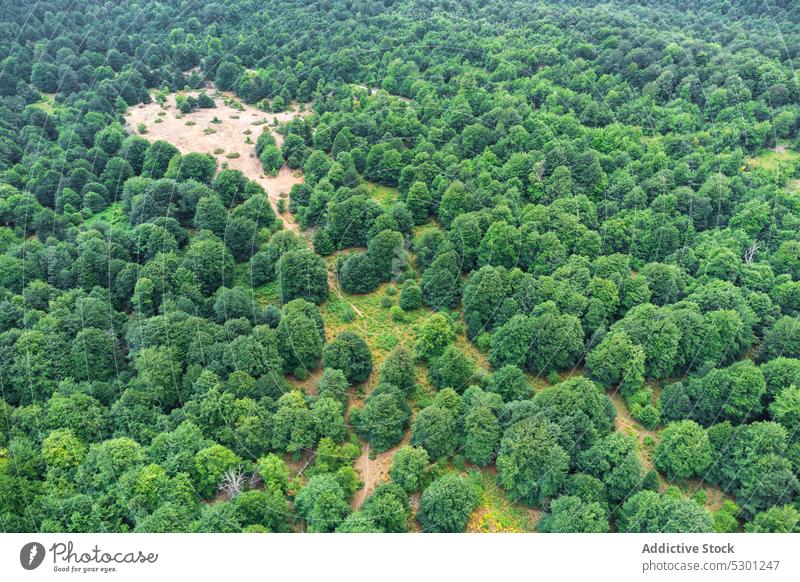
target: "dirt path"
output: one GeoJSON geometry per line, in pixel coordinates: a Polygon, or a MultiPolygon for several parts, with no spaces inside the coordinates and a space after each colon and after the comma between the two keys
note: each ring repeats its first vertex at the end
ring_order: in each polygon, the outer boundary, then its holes
{"type": "MultiPolygon", "coordinates": [[[[651,437],[655,442],[659,441],[657,433],[647,430],[637,421],[632,417],[622,397],[618,392],[614,391],[609,393],[616,411],[615,427],[617,432],[634,437],[637,441],[637,448],[641,461],[647,471],[653,468],[652,460],[645,447],[644,441],[645,437],[651,437]]],[[[663,482],[661,475],[659,473],[659,479],[663,482]]]]}
{"type": "Polygon", "coordinates": [[[363,487],[356,492],[352,501],[352,506],[354,510],[358,509],[377,486],[382,482],[388,480],[392,457],[396,451],[407,444],[410,438],[410,431],[407,432],[403,439],[399,444],[385,452],[377,454],[374,459],[369,458],[371,449],[368,443],[362,448],[362,453],[356,460],[354,466],[364,484],[363,487]]]}
{"type": "MultiPolygon", "coordinates": [[[[221,167],[226,164],[228,168],[242,171],[246,176],[264,187],[275,212],[281,219],[287,229],[300,233],[300,227],[290,213],[278,214],[278,200],[287,199],[293,185],[303,182],[302,174],[284,165],[275,176],[266,176],[255,152],[255,143],[263,128],[268,127],[280,147],[284,137],[275,131],[274,122],[286,122],[296,117],[311,114],[309,109],[301,111],[297,104],[293,104],[290,110],[279,113],[268,113],[241,102],[230,93],[218,93],[210,83],[205,91],[214,100],[216,108],[200,109],[185,115],[181,114],[177,106],[175,94],[169,95],[163,107],[154,101],[149,104],[142,104],[126,111],[126,124],[129,130],[138,134],[141,123],[146,129],[146,133],[140,135],[151,141],[164,140],[176,146],[181,153],[199,152],[213,155],[221,167]],[[241,103],[242,111],[232,106],[231,99],[241,103]]],[[[189,91],[187,95],[197,96],[200,91],[189,91]]]]}

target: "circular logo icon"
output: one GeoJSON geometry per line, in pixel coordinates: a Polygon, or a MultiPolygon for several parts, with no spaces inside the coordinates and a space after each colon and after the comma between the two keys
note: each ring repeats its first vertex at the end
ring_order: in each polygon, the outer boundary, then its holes
{"type": "Polygon", "coordinates": [[[27,570],[33,570],[40,566],[44,559],[46,554],[44,546],[37,542],[29,542],[23,546],[20,552],[20,562],[23,568],[27,570]]]}

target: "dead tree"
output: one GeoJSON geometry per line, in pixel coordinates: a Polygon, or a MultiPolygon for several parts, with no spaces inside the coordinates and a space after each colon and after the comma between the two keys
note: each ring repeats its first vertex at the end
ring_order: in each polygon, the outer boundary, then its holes
{"type": "Polygon", "coordinates": [[[234,469],[230,469],[224,473],[222,480],[219,485],[218,488],[229,501],[243,491],[246,480],[245,474],[241,466],[239,466],[234,469]]]}

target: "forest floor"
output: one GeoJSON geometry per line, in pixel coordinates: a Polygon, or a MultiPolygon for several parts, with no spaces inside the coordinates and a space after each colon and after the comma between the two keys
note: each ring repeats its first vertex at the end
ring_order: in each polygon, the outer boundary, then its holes
{"type": "Polygon", "coordinates": [[[394,453],[410,441],[410,431],[407,431],[402,441],[387,451],[381,453],[373,454],[368,443],[362,447],[362,454],[356,459],[354,467],[363,482],[362,488],[357,491],[352,500],[352,506],[354,510],[359,509],[368,496],[373,492],[376,486],[389,479],[389,471],[394,453]]]}

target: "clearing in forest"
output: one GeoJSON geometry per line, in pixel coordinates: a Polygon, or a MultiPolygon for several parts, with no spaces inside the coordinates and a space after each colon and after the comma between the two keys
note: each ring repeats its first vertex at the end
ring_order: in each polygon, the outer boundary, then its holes
{"type": "MultiPolygon", "coordinates": [[[[242,171],[248,179],[255,181],[265,188],[276,214],[282,218],[286,228],[299,232],[298,225],[289,213],[278,214],[277,208],[279,199],[286,199],[293,185],[303,182],[302,175],[284,165],[275,176],[267,176],[255,151],[255,143],[263,128],[269,128],[279,146],[284,137],[276,131],[276,124],[287,122],[296,117],[310,114],[310,110],[293,102],[289,110],[278,113],[269,113],[243,103],[230,94],[217,92],[210,83],[205,91],[214,101],[216,106],[212,108],[201,108],[185,115],[180,112],[176,102],[176,94],[169,94],[163,106],[155,101],[129,109],[126,113],[126,123],[130,131],[138,133],[150,141],[162,140],[171,143],[183,154],[194,152],[205,153],[215,156],[221,168],[225,163],[228,168],[242,171]]],[[[191,91],[184,94],[197,97],[201,91],[191,91]]]]}

